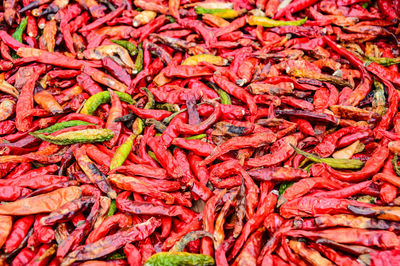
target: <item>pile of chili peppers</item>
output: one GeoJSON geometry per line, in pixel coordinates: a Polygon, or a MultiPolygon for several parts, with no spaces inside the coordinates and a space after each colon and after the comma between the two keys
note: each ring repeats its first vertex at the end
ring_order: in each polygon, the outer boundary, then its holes
{"type": "Polygon", "coordinates": [[[234,0],[230,1],[152,0],[20,0],[3,0],[0,12],[0,265],[368,265],[396,265],[400,260],[400,167],[397,156],[400,152],[399,74],[400,52],[400,0],[234,0]]]}

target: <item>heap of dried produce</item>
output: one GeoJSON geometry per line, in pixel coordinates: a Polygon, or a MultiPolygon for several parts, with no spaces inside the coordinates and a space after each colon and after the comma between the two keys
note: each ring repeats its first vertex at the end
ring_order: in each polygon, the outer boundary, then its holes
{"type": "Polygon", "coordinates": [[[400,168],[398,157],[400,151],[399,74],[400,52],[400,0],[234,0],[230,1],[160,0],[1,0],[0,14],[0,265],[101,265],[247,265],[396,265],[400,260],[400,168]]]}

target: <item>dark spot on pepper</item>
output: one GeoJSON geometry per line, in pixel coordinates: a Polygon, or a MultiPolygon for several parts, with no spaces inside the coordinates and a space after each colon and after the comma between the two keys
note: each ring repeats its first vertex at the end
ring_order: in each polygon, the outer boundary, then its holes
{"type": "Polygon", "coordinates": [[[102,179],[105,179],[106,177],[97,167],[94,163],[88,163],[88,167],[92,172],[93,174],[98,175],[102,177],[102,179]]]}
{"type": "Polygon", "coordinates": [[[228,132],[232,134],[239,135],[243,135],[247,132],[247,128],[245,127],[239,127],[232,125],[227,125],[228,129],[228,132]]]}

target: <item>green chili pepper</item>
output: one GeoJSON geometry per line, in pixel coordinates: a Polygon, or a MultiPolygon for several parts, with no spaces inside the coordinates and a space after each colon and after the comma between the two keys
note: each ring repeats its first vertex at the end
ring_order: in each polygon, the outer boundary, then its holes
{"type": "Polygon", "coordinates": [[[175,23],[176,21],[174,17],[170,16],[166,16],[166,19],[168,19],[170,23],[175,23]]]}
{"type": "Polygon", "coordinates": [[[15,31],[12,35],[12,37],[21,43],[22,43],[22,36],[27,26],[27,23],[28,17],[25,17],[18,26],[15,31]]]}
{"type": "Polygon", "coordinates": [[[142,132],[144,127],[143,125],[143,121],[139,118],[138,117],[135,121],[135,129],[133,133],[126,140],[121,146],[117,148],[116,152],[114,154],[110,164],[110,170],[112,170],[122,165],[125,161],[132,149],[133,143],[134,143],[134,139],[142,132]]]}
{"type": "Polygon", "coordinates": [[[161,252],[153,255],[145,262],[144,266],[176,266],[187,265],[185,266],[194,265],[202,266],[211,265],[215,265],[215,261],[211,256],[202,254],[196,254],[185,252],[161,252]]]}
{"type": "Polygon", "coordinates": [[[153,109],[155,105],[155,101],[154,96],[145,86],[144,88],[141,88],[146,92],[148,100],[145,106],[144,105],[144,109],[153,109]]]}
{"type": "Polygon", "coordinates": [[[385,106],[386,102],[385,95],[385,91],[382,83],[381,83],[374,79],[374,85],[376,89],[375,89],[373,98],[372,105],[374,111],[381,116],[383,116],[385,113],[385,106]]]}
{"type": "Polygon", "coordinates": [[[243,13],[233,9],[218,9],[220,8],[214,9],[210,9],[197,6],[194,9],[197,14],[211,14],[222,18],[231,19],[232,19],[237,17],[243,13]]]}
{"type": "Polygon", "coordinates": [[[178,111],[170,115],[170,116],[166,118],[162,121],[164,125],[165,124],[169,124],[173,118],[179,114],[184,112],[187,111],[187,108],[185,108],[183,109],[178,111]]]}
{"type": "Polygon", "coordinates": [[[396,64],[400,64],[400,57],[394,58],[376,57],[369,56],[365,55],[366,58],[370,61],[372,61],[384,66],[388,66],[396,64]]]}
{"type": "Polygon", "coordinates": [[[214,89],[218,94],[221,102],[223,104],[231,105],[232,104],[230,96],[228,93],[218,87],[215,83],[209,82],[207,82],[207,86],[208,85],[214,89]]]}
{"type": "Polygon", "coordinates": [[[218,89],[217,92],[221,100],[222,105],[223,104],[230,105],[232,104],[230,96],[228,93],[221,89],[218,89]]]}
{"type": "Polygon", "coordinates": [[[45,141],[59,145],[66,145],[79,143],[83,143],[102,142],[110,140],[114,135],[112,131],[108,129],[86,129],[82,130],[67,132],[63,133],[56,136],[46,135],[39,133],[40,134],[33,133],[29,133],[33,136],[41,139],[45,141]]]}
{"type": "Polygon", "coordinates": [[[135,122],[134,120],[133,129],[133,134],[138,135],[140,135],[143,131],[145,126],[143,120],[139,118],[136,118],[135,122]]]}
{"type": "Polygon", "coordinates": [[[279,195],[283,195],[283,194],[287,188],[291,187],[294,183],[295,182],[285,182],[281,184],[279,188],[279,195]]]}
{"type": "Polygon", "coordinates": [[[300,20],[294,21],[283,21],[270,19],[266,17],[249,16],[248,21],[249,25],[259,25],[264,27],[268,27],[287,26],[300,26],[304,24],[307,20],[308,19],[307,17],[300,20]]]}
{"type": "Polygon", "coordinates": [[[199,135],[188,136],[190,137],[185,137],[185,139],[199,139],[197,140],[202,139],[208,136],[205,134],[197,134],[199,135]]]}
{"type": "MultiPolygon", "coordinates": [[[[111,98],[109,93],[108,91],[104,91],[93,95],[86,101],[81,111],[82,114],[87,114],[92,115],[100,105],[106,103],[110,102],[111,98]]],[[[114,92],[116,93],[120,100],[124,101],[130,104],[134,104],[135,102],[129,94],[121,92],[115,91],[114,92]]]]}
{"type": "Polygon", "coordinates": [[[113,215],[114,215],[114,214],[117,210],[116,201],[117,200],[113,199],[112,198],[109,210],[107,214],[107,217],[109,217],[113,215]]]}
{"type": "Polygon", "coordinates": [[[170,252],[180,252],[184,251],[185,248],[188,243],[193,241],[204,237],[208,237],[212,239],[213,241],[215,240],[213,235],[208,232],[200,230],[196,231],[194,231],[190,232],[185,235],[171,248],[170,252]]]}
{"type": "Polygon", "coordinates": [[[362,2],[361,6],[366,9],[367,7],[368,9],[369,3],[367,2],[363,3],[362,2]]]}
{"type": "Polygon", "coordinates": [[[134,65],[135,67],[133,71],[133,74],[136,74],[140,72],[143,68],[143,62],[144,52],[142,48],[142,43],[140,43],[138,47],[138,52],[134,65]]]}
{"type": "Polygon", "coordinates": [[[148,150],[148,155],[158,163],[158,161],[154,153],[155,152],[149,151],[148,150]]]}
{"type": "Polygon", "coordinates": [[[395,154],[392,160],[392,161],[393,168],[395,172],[399,177],[400,175],[400,169],[398,165],[398,156],[399,155],[395,154]]]}
{"type": "Polygon", "coordinates": [[[82,125],[96,125],[88,122],[77,120],[69,120],[71,121],[67,121],[55,124],[49,127],[33,132],[33,134],[45,133],[49,133],[50,134],[54,132],[65,128],[82,125]]]}
{"type": "Polygon", "coordinates": [[[364,196],[360,196],[356,198],[356,201],[361,202],[372,204],[375,204],[377,199],[378,198],[368,195],[362,195],[364,196]]]}
{"type": "Polygon", "coordinates": [[[156,109],[160,109],[165,110],[172,112],[176,112],[180,110],[179,105],[175,104],[165,103],[159,103],[157,104],[156,105],[156,109]]]}
{"type": "Polygon", "coordinates": [[[361,160],[351,159],[342,159],[326,158],[322,158],[318,156],[305,152],[291,145],[294,150],[299,154],[304,156],[308,159],[314,162],[321,163],[325,163],[330,166],[334,168],[341,169],[358,169],[362,168],[364,164],[361,160]]]}
{"type": "Polygon", "coordinates": [[[164,266],[170,265],[174,266],[187,265],[187,266],[192,265],[206,266],[207,265],[215,265],[215,261],[211,256],[202,254],[196,254],[185,252],[183,251],[188,243],[203,237],[208,237],[214,240],[213,235],[207,232],[203,231],[194,231],[187,234],[179,240],[169,252],[161,252],[153,255],[145,262],[144,266],[164,266]]]}
{"type": "Polygon", "coordinates": [[[311,163],[302,169],[306,170],[305,171],[309,172],[309,171],[314,163],[311,163]]]}
{"type": "Polygon", "coordinates": [[[138,135],[132,134],[127,138],[125,142],[118,147],[113,156],[110,165],[110,170],[112,170],[122,165],[128,156],[132,149],[132,147],[134,140],[137,136],[138,135]]]}
{"type": "Polygon", "coordinates": [[[132,43],[130,41],[124,40],[110,40],[114,43],[119,45],[128,50],[128,51],[131,56],[135,56],[137,54],[138,50],[136,46],[132,43]]]}
{"type": "Polygon", "coordinates": [[[107,256],[106,260],[118,260],[122,259],[123,260],[127,258],[124,252],[122,250],[120,251],[116,251],[108,256],[107,256]]]}

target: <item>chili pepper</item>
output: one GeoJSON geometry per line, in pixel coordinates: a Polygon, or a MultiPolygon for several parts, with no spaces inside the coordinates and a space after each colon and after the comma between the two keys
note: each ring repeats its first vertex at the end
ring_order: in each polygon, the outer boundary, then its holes
{"type": "Polygon", "coordinates": [[[132,191],[136,193],[143,194],[162,200],[165,200],[166,204],[170,204],[174,203],[174,197],[165,192],[161,192],[157,189],[150,186],[144,182],[135,178],[135,177],[120,175],[122,174],[111,174],[113,175],[109,175],[108,180],[113,184],[119,188],[126,190],[132,191]]]}
{"type": "Polygon", "coordinates": [[[221,145],[217,146],[213,151],[210,156],[209,156],[200,164],[205,165],[210,163],[217,158],[226,153],[232,150],[234,150],[248,147],[252,147],[256,148],[274,142],[276,138],[275,134],[271,133],[266,133],[260,132],[249,136],[235,137],[225,142],[221,145]]]}
{"type": "Polygon", "coordinates": [[[199,254],[194,254],[186,252],[162,252],[154,255],[147,260],[144,265],[148,266],[155,265],[184,265],[182,264],[189,265],[213,265],[215,264],[214,260],[211,256],[199,254]]]}
{"type": "Polygon", "coordinates": [[[363,167],[364,163],[362,161],[351,159],[343,159],[325,158],[321,158],[305,152],[300,150],[293,146],[291,147],[299,154],[304,156],[312,161],[319,163],[324,163],[334,168],[335,168],[358,169],[362,167],[363,167]]]}
{"type": "Polygon", "coordinates": [[[110,163],[110,170],[112,170],[122,165],[128,156],[132,148],[133,142],[137,135],[131,134],[128,138],[116,151],[110,163]]]}
{"type": "MultiPolygon", "coordinates": [[[[214,233],[214,217],[213,213],[215,208],[217,204],[222,198],[226,192],[226,190],[222,190],[218,192],[218,193],[208,200],[204,208],[203,213],[203,227],[206,232],[210,233],[214,233]]],[[[213,249],[212,244],[212,243],[213,242],[208,239],[202,239],[201,248],[201,253],[203,254],[210,255],[211,257],[213,249]]]]}
{"type": "Polygon", "coordinates": [[[58,131],[65,128],[78,126],[81,125],[94,125],[88,122],[77,120],[71,120],[69,121],[63,122],[55,124],[49,127],[39,130],[34,131],[33,134],[45,133],[49,133],[50,134],[54,132],[58,131]]]}
{"type": "Polygon", "coordinates": [[[138,48],[137,56],[134,64],[135,68],[134,67],[133,73],[138,73],[142,71],[143,67],[143,62],[144,52],[142,48],[142,43],[139,43],[138,48]]]}
{"type": "Polygon", "coordinates": [[[35,252],[28,248],[28,247],[24,247],[13,260],[11,264],[12,265],[25,265],[30,262],[35,255],[35,252]]]}
{"type": "Polygon", "coordinates": [[[328,214],[343,213],[350,213],[347,209],[347,205],[363,206],[367,207],[372,205],[355,201],[343,199],[325,198],[320,198],[311,196],[307,196],[293,200],[282,205],[280,210],[280,214],[285,218],[293,217],[295,215],[301,215],[306,217],[310,215],[328,214]],[[331,207],[334,205],[336,207],[331,207]]]}
{"type": "Polygon", "coordinates": [[[101,142],[110,140],[115,135],[112,131],[108,129],[87,129],[83,130],[73,131],[62,133],[56,136],[46,135],[41,133],[37,134],[32,132],[31,135],[46,141],[60,145],[66,145],[78,143],[82,143],[101,142]]]}
{"type": "Polygon", "coordinates": [[[83,197],[80,199],[74,200],[70,202],[65,204],[55,211],[54,211],[48,215],[41,218],[40,220],[40,224],[50,226],[55,224],[55,223],[68,221],[73,216],[78,212],[80,211],[84,211],[88,206],[94,203],[94,199],[87,197],[83,197]]]}
{"type": "MultiPolygon", "coordinates": [[[[23,58],[33,60],[40,62],[44,64],[49,64],[68,68],[77,69],[82,69],[83,65],[87,65],[88,67],[93,66],[97,66],[96,63],[93,63],[86,61],[75,59],[65,56],[59,53],[53,53],[46,51],[33,48],[29,48],[24,46],[17,49],[17,54],[23,58]]],[[[0,35],[1,37],[1,30],[0,35]]]]}
{"type": "Polygon", "coordinates": [[[155,119],[158,121],[160,121],[170,116],[171,114],[171,112],[163,110],[145,109],[138,108],[132,105],[128,105],[128,108],[135,114],[140,117],[144,119],[151,118],[155,119]]]}
{"type": "Polygon", "coordinates": [[[240,11],[239,11],[232,9],[210,9],[199,7],[195,7],[195,9],[194,9],[197,14],[212,14],[219,17],[228,19],[232,19],[237,17],[240,15],[240,11]]]}
{"type": "Polygon", "coordinates": [[[134,265],[140,265],[141,261],[141,255],[139,251],[133,244],[129,243],[127,244],[126,244],[124,248],[124,252],[127,257],[127,260],[129,264],[134,265]]]}
{"type": "Polygon", "coordinates": [[[209,173],[206,167],[200,165],[202,158],[196,154],[194,153],[189,153],[188,156],[189,163],[192,171],[193,171],[194,174],[200,182],[201,184],[206,185],[209,179],[209,173]]]}
{"type": "Polygon", "coordinates": [[[190,188],[193,194],[202,199],[205,200],[209,199],[212,195],[211,191],[204,185],[196,180],[192,173],[191,174],[190,165],[188,159],[185,153],[181,150],[177,148],[176,148],[173,153],[174,156],[177,162],[179,161],[180,163],[179,167],[180,169],[183,173],[183,175],[181,179],[183,184],[184,184],[190,188]]]}
{"type": "Polygon", "coordinates": [[[195,20],[188,19],[186,17],[185,19],[181,19],[179,22],[179,24],[186,28],[187,28],[191,29],[195,31],[200,35],[202,36],[205,42],[207,47],[208,47],[215,43],[216,41],[216,36],[215,36],[208,30],[206,26],[202,25],[204,24],[199,21],[195,20]]]}
{"type": "Polygon", "coordinates": [[[127,86],[116,80],[110,76],[96,69],[86,65],[86,66],[83,67],[83,72],[88,75],[96,81],[113,89],[120,92],[124,92],[127,90],[127,86]]]}
{"type": "Polygon", "coordinates": [[[307,247],[305,243],[297,241],[291,240],[290,239],[289,244],[290,248],[297,254],[298,254],[308,262],[313,265],[332,265],[332,263],[327,259],[321,256],[321,254],[317,251],[313,249],[307,247]]]}
{"type": "Polygon", "coordinates": [[[150,218],[150,219],[143,223],[136,225],[125,231],[117,233],[111,236],[108,236],[100,240],[93,243],[88,244],[79,248],[72,252],[66,257],[62,261],[61,265],[69,265],[76,261],[80,261],[91,260],[109,254],[123,246],[128,243],[133,241],[137,241],[143,239],[147,237],[153,233],[155,229],[161,225],[160,221],[154,218],[150,218]]]}
{"type": "Polygon", "coordinates": [[[102,59],[102,62],[105,69],[109,71],[111,75],[118,79],[118,80],[123,82],[125,85],[129,86],[131,82],[131,79],[127,71],[118,64],[115,61],[108,57],[106,57],[102,59]]]}
{"type": "Polygon", "coordinates": [[[39,40],[39,43],[50,52],[54,52],[55,44],[55,38],[57,31],[57,25],[55,20],[53,20],[46,23],[43,30],[43,33],[39,40]]]}
{"type": "Polygon", "coordinates": [[[102,224],[89,234],[88,238],[87,238],[85,243],[87,244],[96,242],[106,236],[109,231],[117,225],[119,226],[117,227],[123,228],[128,227],[131,223],[132,222],[128,215],[120,214],[116,214],[106,218],[102,224]]]}
{"type": "Polygon", "coordinates": [[[191,210],[185,208],[181,206],[175,206],[177,205],[170,206],[154,205],[156,204],[133,202],[122,198],[130,194],[120,194],[116,201],[118,210],[123,210],[127,212],[139,214],[149,214],[149,215],[153,214],[169,216],[176,216],[181,219],[185,221],[190,221],[194,216],[191,210]]]}
{"type": "Polygon", "coordinates": [[[92,183],[94,183],[104,192],[111,198],[116,198],[116,194],[114,190],[112,189],[108,183],[104,174],[100,172],[96,165],[90,160],[83,148],[78,148],[73,151],[75,157],[79,165],[85,173],[92,183]]]}
{"type": "Polygon", "coordinates": [[[21,187],[11,186],[1,186],[0,189],[0,200],[5,201],[14,201],[30,193],[31,192],[29,189],[21,187]]]}
{"type": "Polygon", "coordinates": [[[333,239],[340,243],[344,243],[359,244],[367,246],[374,246],[386,248],[394,247],[398,244],[398,240],[393,232],[370,230],[361,229],[345,228],[340,229],[328,229],[317,232],[313,232],[300,230],[293,230],[288,232],[287,235],[292,236],[301,236],[313,239],[316,237],[320,238],[333,239]]]}
{"type": "Polygon", "coordinates": [[[4,30],[0,30],[0,37],[5,44],[9,47],[14,50],[18,50],[18,48],[25,47],[29,47],[24,44],[22,44],[22,32],[18,33],[18,38],[20,33],[21,35],[21,42],[20,42],[11,36],[5,31],[4,30]]]}
{"type": "Polygon", "coordinates": [[[288,167],[277,167],[273,168],[264,168],[260,169],[252,170],[249,171],[249,175],[253,177],[255,180],[264,181],[273,181],[280,182],[291,181],[309,177],[309,174],[305,171],[301,169],[297,169],[288,167]]]}
{"type": "Polygon", "coordinates": [[[277,19],[283,16],[288,14],[288,13],[292,14],[302,10],[312,5],[317,2],[314,0],[299,0],[291,3],[277,12],[274,16],[274,19],[277,19]]]}
{"type": "MultiPolygon", "coordinates": [[[[101,104],[107,103],[112,100],[108,91],[103,91],[105,92],[101,92],[97,93],[89,98],[85,103],[81,111],[82,114],[87,114],[92,115],[101,104]]],[[[128,94],[116,91],[114,91],[120,99],[120,100],[124,101],[128,103],[132,103],[135,101],[128,94]]]]}
{"type": "Polygon", "coordinates": [[[138,48],[131,42],[124,40],[111,40],[112,42],[117,44],[123,47],[128,50],[128,51],[131,56],[135,56],[138,52],[138,48]]]}
{"type": "Polygon", "coordinates": [[[391,20],[397,20],[398,18],[398,14],[397,14],[395,9],[391,2],[393,2],[394,1],[380,0],[378,2],[378,6],[381,11],[391,20]]]}
{"type": "Polygon", "coordinates": [[[76,79],[79,86],[80,86],[91,95],[93,95],[102,91],[101,87],[91,79],[89,75],[82,73],[78,75],[76,79]]]}
{"type": "Polygon", "coordinates": [[[248,21],[249,25],[259,25],[264,27],[268,27],[287,26],[300,26],[307,22],[307,18],[302,19],[297,21],[280,21],[271,19],[264,17],[249,16],[248,21]]]}
{"type": "MultiPolygon", "coordinates": [[[[399,134],[397,86],[400,80],[396,65],[385,67],[398,61],[396,35],[398,31],[397,0],[381,2],[374,6],[355,0],[337,1],[246,1],[190,3],[174,1],[159,3],[134,0],[136,11],[128,1],[101,2],[82,0],[77,2],[40,0],[31,3],[6,0],[4,22],[10,22],[10,11],[19,10],[18,22],[27,22],[26,31],[21,32],[22,23],[0,30],[1,73],[0,78],[0,134],[0,172],[4,203],[0,207],[0,214],[11,215],[14,222],[31,214],[36,214],[34,224],[14,250],[0,258],[1,262],[10,262],[23,249],[15,264],[67,265],[73,263],[122,265],[128,260],[141,265],[159,250],[167,251],[176,243],[172,254],[158,254],[164,258],[197,258],[202,251],[213,256],[218,265],[261,264],[296,265],[333,263],[355,265],[355,260],[368,263],[374,255],[381,264],[380,253],[397,247],[398,207],[397,189],[400,185],[397,157],[399,134]],[[155,215],[161,219],[161,228],[131,241],[122,234],[155,215]],[[345,168],[353,169],[342,173],[322,162],[345,168]],[[104,142],[105,145],[77,144],[82,142],[104,142]],[[90,246],[81,243],[88,238],[94,239],[90,246]],[[372,75],[379,77],[371,89],[372,75]],[[25,245],[35,251],[26,253],[25,245]],[[120,251],[125,245],[127,257],[120,251]]],[[[397,256],[394,252],[386,255],[388,262],[397,256]]]]}
{"type": "Polygon", "coordinates": [[[21,43],[22,43],[22,35],[24,32],[27,26],[27,23],[28,17],[25,17],[18,26],[12,36],[15,39],[21,43]]]}
{"type": "Polygon", "coordinates": [[[102,25],[104,23],[120,15],[124,9],[126,7],[123,5],[111,12],[106,15],[99,18],[93,22],[87,25],[78,30],[81,32],[90,31],[95,29],[102,25]]]}
{"type": "Polygon", "coordinates": [[[221,77],[215,76],[212,79],[218,86],[229,94],[241,100],[247,104],[250,110],[250,113],[254,115],[257,111],[257,107],[252,96],[245,91],[241,88],[221,77]]]}
{"type": "Polygon", "coordinates": [[[326,168],[334,177],[339,179],[343,181],[350,181],[355,182],[364,180],[373,175],[377,173],[384,163],[384,160],[388,157],[389,153],[387,146],[388,141],[384,140],[381,143],[381,148],[375,150],[370,159],[366,162],[364,166],[360,171],[351,173],[344,173],[334,170],[327,165],[326,168]]]}
{"type": "Polygon", "coordinates": [[[360,260],[363,262],[371,263],[371,265],[373,265],[386,264],[384,263],[390,264],[396,261],[398,257],[399,254],[398,254],[397,250],[388,250],[386,251],[376,251],[372,252],[369,254],[364,254],[360,256],[360,260]]]}
{"type": "Polygon", "coordinates": [[[21,94],[18,100],[16,107],[16,113],[17,115],[16,120],[16,124],[17,128],[21,131],[26,131],[31,127],[32,123],[32,118],[31,116],[25,117],[23,113],[23,111],[28,109],[29,110],[33,108],[33,99],[32,99],[34,87],[36,81],[39,77],[40,73],[40,70],[39,73],[35,72],[33,76],[25,84],[21,91],[21,94]]]}
{"type": "Polygon", "coordinates": [[[278,195],[277,191],[271,191],[261,204],[254,216],[250,219],[248,221],[245,225],[243,229],[241,234],[236,242],[228,259],[235,257],[242,247],[252,232],[261,225],[263,221],[273,210],[275,206],[277,201],[278,195]]]}
{"type": "Polygon", "coordinates": [[[167,171],[161,168],[158,168],[146,165],[142,165],[138,164],[137,165],[131,164],[130,165],[117,167],[118,168],[113,169],[110,173],[120,172],[131,175],[137,175],[149,177],[159,179],[167,179],[167,171]]]}
{"type": "Polygon", "coordinates": [[[1,223],[1,227],[0,242],[0,246],[3,246],[12,230],[12,217],[10,216],[1,215],[0,217],[1,223]]]}
{"type": "Polygon", "coordinates": [[[5,204],[0,206],[0,213],[8,215],[26,215],[39,213],[44,212],[50,212],[55,210],[67,202],[71,201],[80,197],[81,193],[80,187],[72,186],[71,187],[63,188],[44,194],[36,196],[29,198],[19,200],[5,204]]]}
{"type": "Polygon", "coordinates": [[[336,189],[340,189],[341,185],[339,183],[329,180],[322,178],[317,178],[319,177],[315,178],[310,178],[301,180],[288,187],[280,197],[278,202],[278,206],[280,206],[283,202],[290,201],[296,198],[305,194],[309,191],[314,188],[319,188],[317,187],[324,188],[333,190],[336,189]]]}

